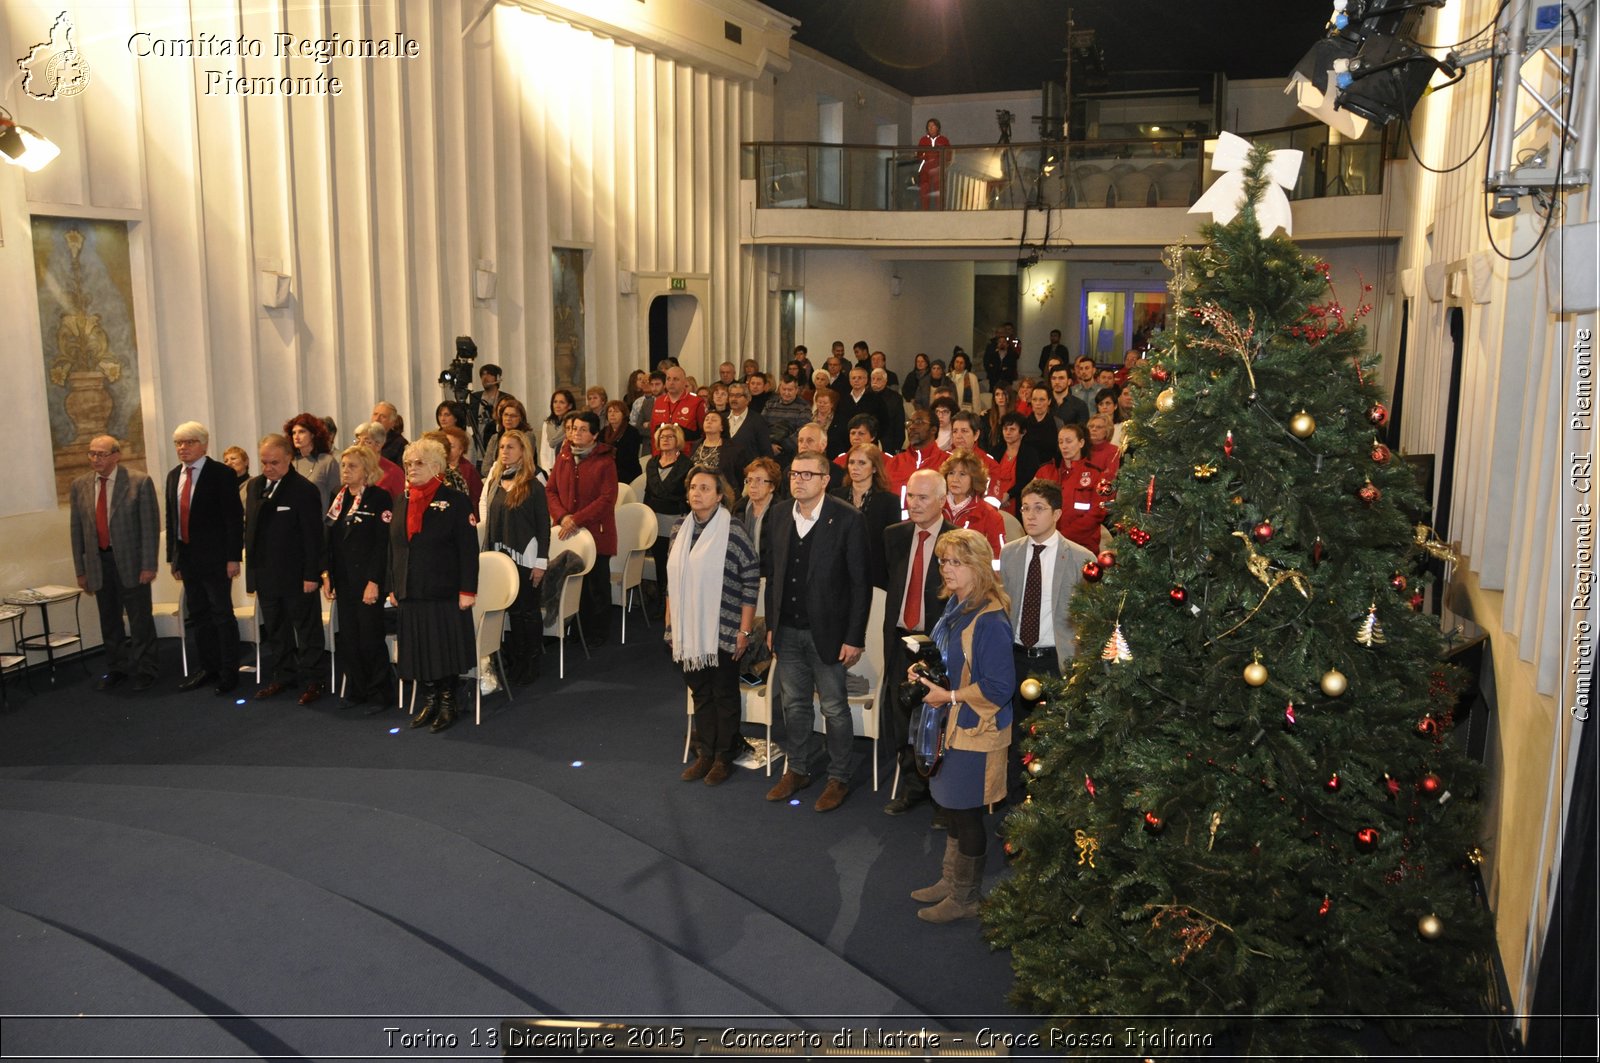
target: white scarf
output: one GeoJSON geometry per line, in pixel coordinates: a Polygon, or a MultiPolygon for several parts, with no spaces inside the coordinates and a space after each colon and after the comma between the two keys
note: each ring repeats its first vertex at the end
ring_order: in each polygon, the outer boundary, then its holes
{"type": "Polygon", "coordinates": [[[695,518],[692,514],[682,522],[671,545],[667,566],[673,624],[673,660],[691,671],[714,667],[718,662],[721,605],[731,518],[725,509],[719,505],[691,548],[695,518]]]}

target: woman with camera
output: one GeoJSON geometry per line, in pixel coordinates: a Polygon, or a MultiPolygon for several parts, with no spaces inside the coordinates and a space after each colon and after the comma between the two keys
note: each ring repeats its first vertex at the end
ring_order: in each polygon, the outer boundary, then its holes
{"type": "Polygon", "coordinates": [[[697,466],[689,473],[687,491],[690,517],[677,526],[667,563],[669,594],[666,623],[674,662],[681,667],[694,704],[693,727],[697,758],[679,777],[684,781],[702,780],[708,787],[720,784],[730,776],[740,740],[739,660],[745,653],[753,626],[761,572],[756,549],[742,523],[731,518],[732,490],[715,470],[697,466]]]}
{"type": "Polygon", "coordinates": [[[917,901],[935,902],[917,913],[928,922],[943,923],[976,916],[987,845],[984,810],[1005,797],[1007,752],[1011,741],[1012,699],[1016,684],[1009,599],[993,568],[994,555],[986,538],[973,530],[959,529],[941,534],[934,547],[944,585],[941,596],[953,599],[931,632],[941,653],[947,676],[958,677],[952,691],[910,670],[907,681],[921,680],[927,689],[924,700],[928,707],[950,706],[943,730],[945,749],[929,784],[934,801],[946,811],[949,833],[939,881],[910,895],[917,901]]]}

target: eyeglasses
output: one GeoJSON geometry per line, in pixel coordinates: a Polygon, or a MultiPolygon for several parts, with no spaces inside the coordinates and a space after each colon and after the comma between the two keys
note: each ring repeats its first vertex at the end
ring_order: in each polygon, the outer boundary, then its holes
{"type": "Polygon", "coordinates": [[[944,568],[954,567],[958,567],[964,563],[960,559],[953,557],[945,557],[939,559],[939,565],[944,568]]]}
{"type": "Polygon", "coordinates": [[[108,457],[114,452],[108,451],[91,449],[87,453],[89,458],[94,459],[99,459],[108,457]]]}
{"type": "Polygon", "coordinates": [[[793,480],[798,480],[802,482],[808,482],[814,478],[827,476],[826,473],[810,471],[811,470],[790,470],[789,477],[793,480]]]}
{"type": "Polygon", "coordinates": [[[1028,515],[1046,515],[1054,511],[1047,505],[1040,504],[1038,505],[1024,505],[1020,507],[1020,513],[1028,515]]]}

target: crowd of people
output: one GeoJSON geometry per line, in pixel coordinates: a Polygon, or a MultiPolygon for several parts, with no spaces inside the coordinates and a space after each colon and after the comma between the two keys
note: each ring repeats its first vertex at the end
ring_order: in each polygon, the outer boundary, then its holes
{"type": "Polygon", "coordinates": [[[80,587],[96,595],[108,665],[99,685],[149,689],[158,679],[150,599],[163,527],[170,572],[184,587],[185,625],[195,665],[177,688],[231,694],[239,683],[239,640],[231,582],[242,573],[257,601],[265,660],[255,699],[297,692],[302,706],[324,697],[323,602],[336,611],[343,703],[376,714],[395,706],[394,675],[422,694],[409,726],[441,731],[455,723],[461,678],[479,665],[471,620],[481,550],[505,554],[519,577],[502,651],[512,683],[536,682],[544,646],[540,593],[553,544],[587,531],[598,556],[584,579],[578,621],[591,648],[608,640],[619,484],[627,483],[656,516],[655,580],[645,606],[665,619],[666,640],[692,698],[694,759],[681,778],[715,786],[729,779],[746,744],[740,732],[740,682],[764,664],[785,724],[786,769],[765,797],[784,802],[826,773],[815,810],[835,810],[849,794],[853,737],[846,672],[862,657],[874,589],[884,591],[882,712],[902,780],[883,811],[899,816],[928,801],[950,835],[939,882],[914,894],[934,923],[972,916],[987,842],[982,813],[1020,789],[1020,766],[1010,737],[1029,709],[1017,686],[1029,673],[1063,670],[1075,647],[1067,603],[1101,546],[1106,506],[1128,436],[1136,351],[1117,369],[1070,356],[1053,331],[1035,376],[1021,375],[1014,326],[999,326],[977,364],[958,346],[947,363],[918,353],[902,383],[882,352],[837,341],[819,369],[801,345],[778,374],[726,361],[703,387],[674,362],[631,373],[618,399],[599,386],[551,393],[542,418],[501,388],[499,366],[479,367],[481,390],[437,403],[433,427],[409,441],[398,408],[381,399],[342,450],[332,420],[302,411],[258,443],[254,457],[237,445],[212,460],[209,429],[193,421],[178,425],[161,508],[151,477],[121,466],[118,440],[101,435],[88,448],[92,471],[72,485],[71,545],[80,587]],[[926,705],[944,707],[945,756],[930,785],[909,749],[912,710],[894,695],[909,666],[906,636],[929,637],[944,657],[950,688],[927,682],[926,705]],[[824,740],[812,733],[813,698],[824,719],[824,740]],[[1008,543],[1006,513],[1022,528],[1008,543]],[[392,670],[385,639],[398,636],[392,670]]]}

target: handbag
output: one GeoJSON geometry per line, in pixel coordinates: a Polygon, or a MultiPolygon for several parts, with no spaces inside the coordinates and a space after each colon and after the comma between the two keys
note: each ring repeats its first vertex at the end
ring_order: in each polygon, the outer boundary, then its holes
{"type": "Polygon", "coordinates": [[[945,738],[951,707],[950,703],[935,705],[924,702],[913,711],[910,723],[910,739],[913,751],[914,764],[919,775],[924,778],[931,778],[936,774],[941,764],[946,747],[945,738]]]}

